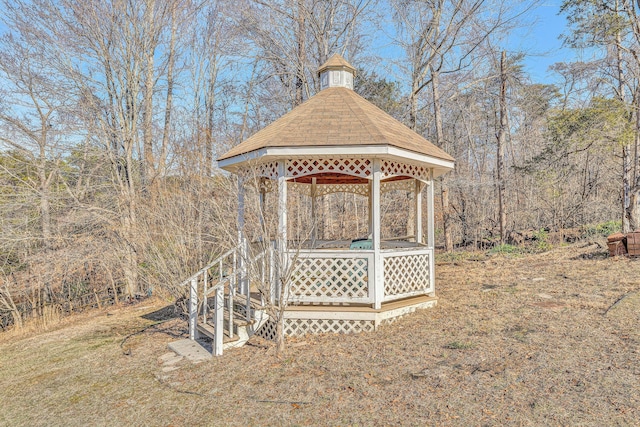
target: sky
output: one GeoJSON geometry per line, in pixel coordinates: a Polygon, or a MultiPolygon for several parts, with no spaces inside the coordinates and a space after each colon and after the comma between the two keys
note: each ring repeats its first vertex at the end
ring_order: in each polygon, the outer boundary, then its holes
{"type": "MultiPolygon", "coordinates": [[[[567,62],[579,59],[587,54],[564,46],[560,36],[568,31],[566,17],[560,14],[560,7],[563,0],[542,0],[539,4],[520,19],[521,28],[512,31],[505,39],[501,39],[500,43],[507,43],[504,47],[509,54],[527,53],[523,60],[525,68],[534,83],[556,83],[560,77],[548,68],[557,62],[567,62]]],[[[402,57],[401,49],[388,41],[393,38],[393,29],[390,25],[385,32],[373,41],[373,48],[376,53],[390,61],[379,64],[381,73],[385,69],[391,72],[392,78],[401,79],[401,74],[394,64],[393,60],[402,57]]]]}
{"type": "MultiPolygon", "coordinates": [[[[560,6],[563,0],[543,0],[541,4],[522,20],[531,22],[530,26],[514,32],[508,39],[509,49],[512,53],[517,51],[528,52],[524,61],[526,69],[530,74],[533,81],[540,83],[553,83],[557,77],[547,69],[555,63],[574,60],[581,54],[567,47],[562,47],[562,42],[559,38],[562,33],[566,31],[567,22],[565,16],[559,14],[560,6]]],[[[376,47],[381,51],[389,51],[389,56],[395,56],[391,52],[394,48],[387,45],[381,45],[376,47]]],[[[6,27],[0,18],[0,35],[6,31],[6,27]]]]}
{"type": "Polygon", "coordinates": [[[530,73],[532,80],[537,83],[553,83],[557,78],[553,72],[549,71],[549,67],[555,63],[575,60],[588,53],[577,51],[568,47],[563,47],[560,35],[567,31],[567,18],[563,15],[559,15],[561,0],[544,0],[542,4],[531,13],[531,28],[516,32],[510,40],[513,49],[532,53],[525,58],[524,62],[526,70],[530,73]]]}

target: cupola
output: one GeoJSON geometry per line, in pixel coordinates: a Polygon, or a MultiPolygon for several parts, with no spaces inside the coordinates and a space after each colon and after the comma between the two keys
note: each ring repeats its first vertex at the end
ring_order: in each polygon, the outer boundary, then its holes
{"type": "Polygon", "coordinates": [[[356,70],[339,54],[334,54],[331,58],[322,65],[318,70],[318,74],[320,77],[320,86],[321,90],[332,87],[341,87],[351,89],[353,90],[353,83],[356,70]]]}

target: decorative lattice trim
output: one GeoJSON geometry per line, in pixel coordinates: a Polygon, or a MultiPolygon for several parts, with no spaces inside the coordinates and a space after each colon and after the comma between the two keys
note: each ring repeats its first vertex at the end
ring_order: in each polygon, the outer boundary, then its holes
{"type": "Polygon", "coordinates": [[[274,180],[278,178],[278,161],[270,162],[250,165],[239,168],[237,175],[242,176],[249,179],[262,177],[274,180]]]}
{"type": "Polygon", "coordinates": [[[430,288],[429,273],[429,254],[418,254],[414,255],[408,255],[384,257],[384,274],[385,296],[390,295],[398,295],[422,290],[426,291],[430,288]]]}
{"type": "Polygon", "coordinates": [[[386,182],[381,182],[381,193],[390,192],[390,191],[399,190],[411,192],[415,191],[415,181],[410,179],[403,180],[399,180],[386,182]]]}
{"type": "Polygon", "coordinates": [[[428,168],[421,166],[387,160],[381,160],[381,171],[384,178],[395,176],[407,176],[424,181],[429,181],[429,172],[428,168]]]}
{"type": "Polygon", "coordinates": [[[258,165],[258,176],[267,178],[272,179],[278,179],[278,161],[273,162],[269,162],[258,165]]]}
{"type": "Polygon", "coordinates": [[[289,181],[287,184],[289,189],[294,192],[305,195],[310,197],[311,195],[311,184],[305,184],[293,182],[289,181]]]}
{"type": "MultiPolygon", "coordinates": [[[[351,193],[364,196],[368,196],[369,186],[366,184],[317,184],[316,195],[317,197],[335,193],[351,193]]],[[[289,188],[293,191],[311,197],[311,185],[293,182],[289,182],[289,188]]]]}
{"type": "Polygon", "coordinates": [[[369,192],[369,188],[368,184],[331,184],[329,185],[319,185],[316,192],[316,196],[322,196],[333,193],[351,193],[360,195],[364,196],[368,196],[369,192]]]}
{"type": "Polygon", "coordinates": [[[276,322],[269,320],[264,323],[264,325],[254,334],[264,339],[275,341],[276,337],[276,322]]]}
{"type": "Polygon", "coordinates": [[[373,321],[367,320],[322,319],[285,319],[284,330],[286,336],[302,336],[307,334],[340,333],[348,334],[353,333],[370,332],[375,330],[375,325],[373,321]]]}
{"type": "Polygon", "coordinates": [[[285,169],[287,177],[300,177],[308,175],[323,173],[337,173],[365,178],[371,175],[372,171],[371,162],[369,159],[334,159],[328,158],[326,159],[295,159],[287,160],[285,169]]]}
{"type": "Polygon", "coordinates": [[[316,298],[368,298],[368,258],[305,258],[299,257],[296,261],[292,274],[290,293],[292,299],[302,301],[305,297],[316,298]]]}

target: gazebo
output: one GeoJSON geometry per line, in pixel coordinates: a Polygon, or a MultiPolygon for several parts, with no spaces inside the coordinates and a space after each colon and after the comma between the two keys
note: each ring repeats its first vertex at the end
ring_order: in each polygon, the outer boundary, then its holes
{"type": "MultiPolygon", "coordinates": [[[[204,296],[215,294],[213,322],[219,329],[228,315],[227,325],[233,324],[234,308],[240,300],[244,305],[240,312],[249,328],[246,333],[230,327],[231,334],[249,336],[252,332],[269,339],[274,337],[276,324],[261,312],[246,271],[249,263],[256,263],[264,281],[277,280],[279,267],[272,262],[275,253],[290,270],[286,295],[288,302],[284,317],[284,333],[289,336],[309,333],[370,331],[407,313],[436,304],[434,277],[434,178],[453,169],[455,159],[353,91],[355,70],[341,55],[334,55],[318,69],[322,91],[219,157],[217,166],[240,177],[253,176],[260,180],[259,190],[261,202],[269,192],[277,196],[277,230],[270,254],[265,252],[252,257],[248,256],[249,247],[243,234],[245,203],[244,187],[240,183],[238,195],[238,249],[225,254],[186,282],[192,284],[192,295],[197,295],[197,284],[204,283],[204,296]],[[368,234],[345,241],[319,240],[314,229],[306,240],[293,242],[288,236],[288,194],[299,191],[311,198],[311,216],[315,218],[319,197],[338,192],[354,193],[368,198],[368,234]],[[381,240],[381,194],[393,190],[400,190],[412,195],[413,234],[381,240]],[[234,273],[226,273],[221,262],[230,260],[234,273]],[[227,315],[215,309],[227,306],[227,315]],[[426,213],[423,212],[423,193],[426,198],[426,213]],[[228,282],[228,292],[220,283],[228,282]]],[[[214,353],[221,354],[223,337],[213,331],[209,330],[214,342],[214,353]]],[[[194,338],[197,323],[196,305],[192,298],[191,334],[194,338]]],[[[273,295],[261,297],[273,299],[283,295],[275,284],[273,295]]]]}

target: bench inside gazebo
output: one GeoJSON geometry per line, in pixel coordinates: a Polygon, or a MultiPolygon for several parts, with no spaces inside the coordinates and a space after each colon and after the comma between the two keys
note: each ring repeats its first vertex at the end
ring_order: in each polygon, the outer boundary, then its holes
{"type": "Polygon", "coordinates": [[[191,286],[190,337],[195,339],[199,331],[213,339],[213,354],[221,354],[223,348],[242,345],[253,333],[273,340],[276,328],[265,307],[286,301],[282,322],[284,334],[289,336],[310,333],[371,331],[410,312],[436,304],[434,276],[434,178],[453,169],[455,159],[355,93],[353,87],[355,69],[339,55],[335,55],[318,70],[322,90],[307,101],[218,158],[218,166],[238,176],[238,246],[214,261],[186,281],[191,286]],[[331,240],[317,237],[318,202],[331,193],[351,193],[367,198],[367,229],[347,239],[331,240]],[[391,190],[410,194],[412,225],[410,235],[381,238],[381,196],[391,190]],[[253,197],[258,197],[263,222],[267,200],[273,201],[276,223],[272,233],[266,232],[250,244],[246,238],[245,197],[251,197],[248,187],[254,188],[253,197]],[[303,194],[310,205],[311,227],[308,233],[292,233],[289,217],[291,193],[303,194]],[[427,202],[423,213],[423,196],[427,202]]]}

